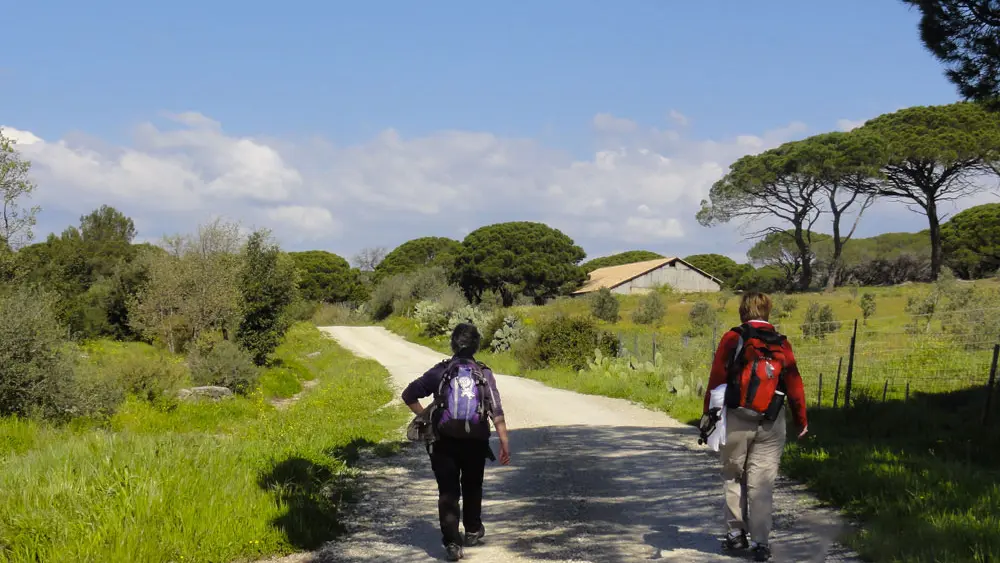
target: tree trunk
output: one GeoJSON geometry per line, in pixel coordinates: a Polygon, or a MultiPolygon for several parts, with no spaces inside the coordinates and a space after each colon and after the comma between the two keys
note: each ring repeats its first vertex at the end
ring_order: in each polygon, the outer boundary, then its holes
{"type": "Polygon", "coordinates": [[[826,286],[826,290],[831,292],[835,289],[837,277],[840,267],[840,259],[843,249],[843,243],[840,232],[840,223],[841,213],[837,212],[835,203],[831,200],[834,211],[834,218],[832,226],[833,234],[833,244],[834,246],[833,253],[827,272],[828,276],[826,286]]]}
{"type": "Polygon", "coordinates": [[[936,207],[936,202],[932,199],[928,198],[928,204],[926,208],[926,213],[928,218],[931,242],[931,278],[933,282],[938,279],[942,265],[942,247],[941,240],[940,225],[936,207]]]}
{"type": "Polygon", "coordinates": [[[514,296],[512,292],[505,286],[501,286],[499,289],[502,299],[503,305],[506,309],[514,305],[514,296]]]}
{"type": "Polygon", "coordinates": [[[812,266],[810,258],[810,248],[805,240],[803,230],[801,225],[795,225],[795,240],[799,253],[800,267],[801,267],[798,286],[801,291],[807,291],[810,285],[812,276],[812,266]]]}

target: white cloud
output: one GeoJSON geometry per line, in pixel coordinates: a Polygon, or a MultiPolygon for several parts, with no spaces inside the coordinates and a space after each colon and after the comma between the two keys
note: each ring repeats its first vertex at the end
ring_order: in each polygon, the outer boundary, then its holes
{"type": "Polygon", "coordinates": [[[312,206],[290,205],[270,209],[265,213],[268,219],[299,234],[298,240],[315,240],[334,235],[339,235],[342,227],[329,210],[321,207],[312,206]]]}
{"type": "Polygon", "coordinates": [[[597,131],[607,133],[629,133],[634,132],[637,128],[637,124],[633,121],[623,118],[619,118],[607,113],[598,113],[593,119],[593,126],[597,131]]]}
{"type": "Polygon", "coordinates": [[[862,126],[868,121],[864,119],[859,120],[839,119],[837,122],[837,129],[844,132],[853,130],[862,126]]]}
{"type": "Polygon", "coordinates": [[[748,246],[734,225],[708,229],[697,224],[694,217],[712,185],[735,159],[805,135],[806,126],[798,121],[767,131],[721,139],[693,139],[676,131],[654,129],[606,113],[594,117],[596,151],[581,156],[526,138],[505,138],[488,132],[446,131],[410,138],[391,128],[365,142],[340,147],[324,139],[298,140],[242,137],[227,133],[223,124],[196,112],[166,114],[168,128],[148,123],[137,126],[133,141],[122,147],[82,136],[43,140],[24,124],[3,130],[33,164],[32,173],[39,185],[32,202],[43,205],[38,232],[61,231],[69,221],[107,202],[134,218],[143,238],[155,240],[165,233],[187,232],[216,214],[271,228],[288,248],[326,248],[349,256],[365,246],[392,245],[423,235],[458,237],[482,225],[509,220],[543,221],[570,235],[593,256],[618,248],[646,248],[668,256],[710,252],[741,256],[748,246]]]}

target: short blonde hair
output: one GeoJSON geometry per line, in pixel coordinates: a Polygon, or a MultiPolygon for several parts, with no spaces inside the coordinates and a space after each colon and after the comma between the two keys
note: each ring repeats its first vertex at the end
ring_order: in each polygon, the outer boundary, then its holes
{"type": "Polygon", "coordinates": [[[772,306],[772,300],[767,294],[756,292],[748,292],[743,295],[739,308],[739,312],[742,323],[752,320],[757,320],[768,321],[772,306]]]}

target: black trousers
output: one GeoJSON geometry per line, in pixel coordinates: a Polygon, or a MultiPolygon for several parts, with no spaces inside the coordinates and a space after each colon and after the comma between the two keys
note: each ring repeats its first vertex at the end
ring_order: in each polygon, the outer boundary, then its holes
{"type": "Polygon", "coordinates": [[[463,540],[459,530],[459,518],[460,514],[459,499],[462,498],[462,518],[465,532],[478,532],[482,525],[481,514],[484,471],[487,455],[488,443],[480,440],[464,440],[443,438],[433,443],[429,449],[432,469],[437,482],[439,493],[439,516],[443,545],[455,544],[463,545],[463,540]]]}

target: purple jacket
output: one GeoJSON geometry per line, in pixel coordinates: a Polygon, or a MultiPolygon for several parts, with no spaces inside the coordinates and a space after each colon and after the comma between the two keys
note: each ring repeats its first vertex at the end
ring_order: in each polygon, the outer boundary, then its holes
{"type": "MultiPolygon", "coordinates": [[[[403,391],[401,397],[405,404],[411,404],[422,398],[430,396],[437,392],[440,383],[449,359],[441,362],[432,367],[420,377],[412,381],[403,391]]],[[[488,383],[491,395],[494,419],[503,417],[503,409],[500,394],[497,388],[495,377],[491,369],[483,364],[479,364],[488,383]]]]}

